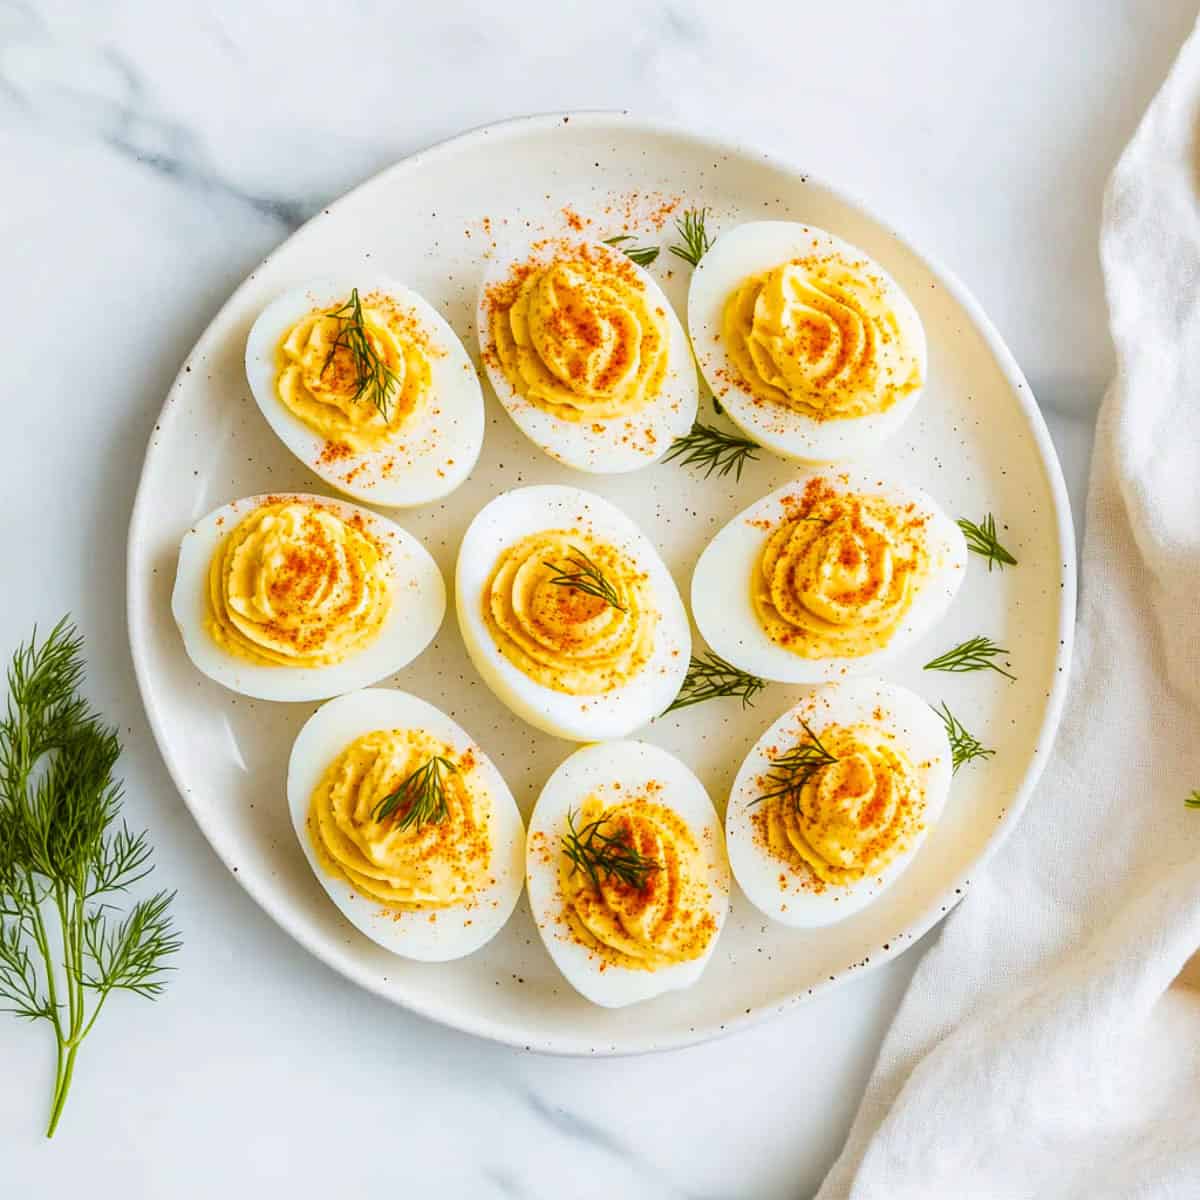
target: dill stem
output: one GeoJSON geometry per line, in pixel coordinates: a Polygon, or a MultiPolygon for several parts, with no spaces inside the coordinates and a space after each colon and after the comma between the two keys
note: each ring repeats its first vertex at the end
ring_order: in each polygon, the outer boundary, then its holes
{"type": "Polygon", "coordinates": [[[59,1050],[60,1067],[57,1075],[50,1118],[46,1133],[47,1140],[53,1137],[62,1114],[72,1081],[75,1062],[79,1047],[78,1041],[70,1045],[64,1066],[62,1056],[62,1044],[60,1041],[59,1050]]]}
{"type": "MultiPolygon", "coordinates": [[[[84,1027],[85,1006],[83,936],[85,912],[80,894],[70,895],[63,883],[55,881],[54,902],[59,918],[67,992],[68,1018],[65,1033],[54,1007],[54,1025],[56,1037],[56,1071],[50,1116],[45,1137],[52,1138],[57,1128],[68,1097],[79,1047],[99,1012],[100,1004],[84,1027]]],[[[51,1004],[55,1005],[53,960],[46,949],[45,955],[51,1004]]]]}
{"type": "Polygon", "coordinates": [[[55,905],[58,911],[63,951],[63,963],[66,974],[66,984],[68,1008],[67,1041],[76,1033],[77,1011],[79,1002],[73,976],[75,967],[73,925],[68,915],[68,902],[61,882],[56,881],[54,887],[55,905]]]}
{"type": "MultiPolygon", "coordinates": [[[[42,956],[46,967],[47,993],[51,1020],[55,1035],[56,1049],[55,1081],[50,1120],[46,1133],[47,1138],[53,1137],[67,1092],[63,1086],[64,1072],[67,1071],[67,1086],[70,1076],[64,1057],[65,1043],[63,1027],[59,1012],[56,977],[49,945],[49,938],[31,874],[27,874],[26,881],[32,904],[32,930],[35,944],[42,956]]],[[[68,1061],[73,1067],[73,1053],[68,1061]]]]}
{"type": "MultiPolygon", "coordinates": [[[[59,918],[62,946],[68,1009],[67,1028],[65,1036],[61,1029],[57,1030],[58,1044],[58,1065],[46,1138],[51,1138],[56,1130],[64,1106],[73,1072],[78,1043],[76,1037],[78,1032],[82,1002],[81,989],[76,987],[75,978],[82,954],[77,957],[78,944],[75,939],[74,915],[62,883],[57,880],[54,885],[54,899],[59,918]]],[[[48,973],[52,970],[48,959],[48,973]]]]}
{"type": "Polygon", "coordinates": [[[32,902],[34,939],[38,949],[42,955],[47,968],[47,991],[53,1025],[60,1044],[60,1057],[61,1053],[62,1028],[58,1010],[56,982],[52,964],[48,935],[40,907],[36,902],[36,895],[31,874],[27,874],[27,884],[32,902]]]}
{"type": "Polygon", "coordinates": [[[71,909],[73,919],[72,934],[75,957],[75,968],[73,979],[77,993],[76,1019],[71,1035],[73,1047],[81,1038],[81,1032],[86,1013],[85,997],[84,930],[86,914],[83,900],[85,884],[82,880],[77,883],[71,909]]]}
{"type": "Polygon", "coordinates": [[[76,1040],[76,1045],[81,1044],[90,1032],[103,1008],[109,992],[102,991],[91,1016],[84,1027],[79,1034],[76,1040]]]}
{"type": "Polygon", "coordinates": [[[53,1137],[70,1091],[76,1057],[81,1044],[90,1032],[102,1010],[108,993],[102,991],[95,1008],[86,1024],[72,1034],[71,1038],[64,1042],[60,1037],[58,1044],[58,1066],[49,1125],[46,1134],[47,1139],[53,1137]],[[66,1049],[65,1065],[63,1055],[66,1049]]]}

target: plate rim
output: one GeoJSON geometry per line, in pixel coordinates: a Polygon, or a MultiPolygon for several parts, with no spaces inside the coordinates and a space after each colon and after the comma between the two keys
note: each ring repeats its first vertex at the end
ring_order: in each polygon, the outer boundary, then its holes
{"type": "Polygon", "coordinates": [[[515,1048],[567,1057],[620,1057],[678,1049],[732,1035],[781,1014],[899,956],[948,915],[967,894],[971,879],[1002,846],[1019,820],[1045,768],[1061,720],[1073,657],[1077,580],[1076,541],[1070,501],[1058,456],[1034,394],[1003,338],[972,293],[954,273],[851,192],[777,154],[697,130],[684,123],[637,115],[628,110],[585,109],[543,112],[482,124],[422,147],[393,162],[328,203],[290,234],[252,269],[211,318],[180,365],[149,434],[130,517],[126,545],[126,626],[137,689],[161,760],[191,816],[223,866],[266,915],[316,959],[370,993],[435,1023],[515,1048]],[[780,1002],[771,1001],[719,1022],[687,1028],[668,1036],[625,1035],[621,1044],[595,1045],[584,1035],[540,1035],[531,1028],[523,1037],[509,1024],[494,1023],[483,1017],[448,1013],[383,988],[349,957],[317,944],[270,889],[234,867],[220,839],[211,836],[200,806],[193,803],[179,767],[166,750],[166,722],[155,701],[147,640],[138,635],[153,616],[142,602],[142,573],[135,559],[136,547],[151,504],[147,478],[159,423],[184,381],[195,352],[258,273],[315,222],[333,214],[361,190],[373,186],[386,175],[411,171],[433,156],[461,151],[491,138],[541,133],[571,123],[593,127],[614,126],[615,131],[686,140],[719,155],[758,158],[784,174],[819,186],[842,205],[859,212],[895,238],[934,275],[972,320],[1015,398],[1031,432],[1049,487],[1060,549],[1057,662],[1030,765],[983,849],[928,907],[892,937],[890,950],[873,952],[868,962],[848,967],[780,1002]]]}

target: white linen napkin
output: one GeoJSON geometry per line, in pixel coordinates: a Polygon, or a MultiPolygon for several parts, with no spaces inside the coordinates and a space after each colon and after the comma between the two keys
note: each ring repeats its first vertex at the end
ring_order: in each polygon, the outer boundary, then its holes
{"type": "Polygon", "coordinates": [[[1200,1199],[1200,958],[1200,813],[1183,802],[1200,784],[1200,32],[1193,33],[1112,174],[1100,240],[1118,369],[1101,409],[1089,495],[1073,681],[1053,758],[1018,828],[981,874],[919,968],[884,1046],[846,1147],[817,1200],[978,1200],[1170,1197],[1200,1199]]]}

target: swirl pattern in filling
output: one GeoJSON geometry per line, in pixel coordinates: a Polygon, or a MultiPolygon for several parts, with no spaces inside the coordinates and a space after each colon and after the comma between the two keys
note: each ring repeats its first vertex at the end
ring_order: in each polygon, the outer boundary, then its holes
{"type": "Polygon", "coordinates": [[[459,755],[426,730],[375,730],[356,739],[329,765],[311,798],[307,828],[319,860],[328,872],[344,878],[362,895],[399,909],[437,908],[465,902],[490,880],[489,797],[472,783],[473,754],[459,755]],[[438,774],[446,806],[441,821],[405,822],[405,805],[378,820],[381,803],[434,757],[441,757],[455,766],[438,774]]]}
{"type": "Polygon", "coordinates": [[[643,669],[653,653],[657,617],[646,576],[621,550],[572,530],[552,530],[529,535],[507,549],[499,559],[484,590],[483,609],[486,626],[505,658],[536,683],[573,696],[599,695],[623,685],[643,669]],[[553,581],[571,567],[580,550],[597,566],[612,588],[617,605],[589,592],[553,581]]]}
{"type": "Polygon", "coordinates": [[[807,659],[858,657],[884,648],[903,622],[916,592],[931,571],[926,532],[927,517],[912,505],[900,506],[881,496],[826,491],[807,491],[803,502],[766,540],[752,580],[752,600],[761,625],[774,642],[807,659]]]}
{"type": "Polygon", "coordinates": [[[489,297],[490,333],[498,365],[515,391],[524,399],[560,419],[575,422],[635,415],[659,394],[668,365],[668,325],[665,311],[650,297],[634,266],[615,255],[584,245],[567,247],[547,265],[530,265],[489,297]]]}
{"type": "Polygon", "coordinates": [[[310,501],[294,499],[266,503],[248,514],[223,538],[209,569],[207,628],[216,642],[229,652],[260,666],[317,667],[335,664],[363,650],[379,634],[392,603],[391,571],[384,552],[359,519],[344,520],[332,510],[310,501]]]}
{"type": "Polygon", "coordinates": [[[656,864],[654,869],[646,871],[640,887],[598,870],[599,886],[564,855],[560,865],[560,883],[569,924],[576,939],[606,961],[627,968],[652,970],[702,957],[717,932],[704,860],[689,826],[674,810],[644,795],[608,807],[595,795],[586,799],[574,821],[579,830],[599,820],[601,832],[656,864]]]}
{"type": "Polygon", "coordinates": [[[346,335],[345,305],[316,311],[301,319],[286,332],[278,348],[277,392],[282,403],[314,432],[357,454],[392,444],[428,395],[431,379],[429,356],[433,352],[418,318],[382,293],[374,293],[362,300],[362,324],[365,337],[380,362],[393,377],[386,390],[386,419],[376,399],[381,396],[378,388],[361,389],[361,368],[346,335]]]}
{"type": "Polygon", "coordinates": [[[812,874],[824,885],[846,885],[877,874],[910,849],[923,827],[925,804],[923,785],[912,762],[889,733],[869,725],[834,726],[819,731],[821,745],[838,760],[813,771],[797,790],[765,801],[755,819],[772,855],[812,874]]]}
{"type": "Polygon", "coordinates": [[[915,340],[897,312],[893,286],[876,273],[870,261],[851,261],[837,253],[793,260],[745,280],[727,299],[722,320],[722,336],[729,359],[753,396],[819,420],[856,418],[881,413],[922,385],[922,361],[915,340]]]}

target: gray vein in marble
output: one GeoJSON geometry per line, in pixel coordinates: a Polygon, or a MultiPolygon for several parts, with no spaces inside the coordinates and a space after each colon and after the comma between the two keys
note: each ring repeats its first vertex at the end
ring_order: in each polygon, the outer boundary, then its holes
{"type": "Polygon", "coordinates": [[[508,1172],[501,1169],[488,1167],[483,1170],[484,1177],[495,1186],[497,1192],[508,1200],[522,1200],[524,1194],[515,1178],[508,1172]]]}
{"type": "Polygon", "coordinates": [[[616,1159],[636,1172],[653,1177],[660,1189],[657,1194],[665,1200],[674,1196],[680,1200],[719,1200],[718,1197],[687,1191],[665,1178],[655,1165],[644,1159],[626,1143],[604,1128],[562,1107],[550,1104],[532,1091],[526,1091],[525,1096],[526,1103],[536,1116],[566,1137],[586,1144],[608,1156],[616,1159]]]}
{"type": "Polygon", "coordinates": [[[9,3],[4,16],[28,16],[21,40],[6,35],[0,66],[0,91],[31,117],[71,137],[97,137],[114,152],[191,192],[231,201],[267,217],[288,231],[294,230],[318,210],[321,201],[260,193],[244,189],[215,169],[199,137],[166,114],[155,113],[140,74],[126,57],[112,48],[64,48],[50,43],[41,46],[33,14],[22,6],[9,3]],[[37,54],[19,54],[21,48],[36,49],[37,54]]]}
{"type": "Polygon", "coordinates": [[[704,41],[703,31],[695,21],[702,15],[698,12],[688,12],[685,8],[673,3],[666,3],[662,9],[662,24],[666,35],[671,41],[680,45],[698,45],[704,41]]]}
{"type": "Polygon", "coordinates": [[[30,25],[36,25],[40,23],[40,18],[33,6],[25,0],[3,0],[0,4],[0,34],[6,37],[13,31],[19,31],[28,29],[30,25]]]}
{"type": "Polygon", "coordinates": [[[144,96],[140,81],[132,66],[112,50],[104,54],[125,78],[131,103],[115,105],[113,114],[116,119],[103,139],[114,149],[184,187],[196,188],[234,200],[276,221],[289,230],[299,227],[317,209],[315,204],[306,204],[291,198],[257,194],[242,189],[219,175],[205,159],[204,151],[193,134],[181,125],[160,117],[148,116],[144,111],[144,96]]]}
{"type": "Polygon", "coordinates": [[[631,1154],[628,1146],[605,1129],[570,1111],[550,1104],[534,1093],[530,1092],[525,1095],[529,1107],[542,1119],[566,1136],[585,1141],[595,1148],[615,1157],[624,1158],[631,1154]]]}
{"type": "Polygon", "coordinates": [[[237,45],[217,7],[209,4],[201,20],[211,33],[215,42],[223,49],[230,58],[240,62],[246,58],[243,49],[237,45]]]}

